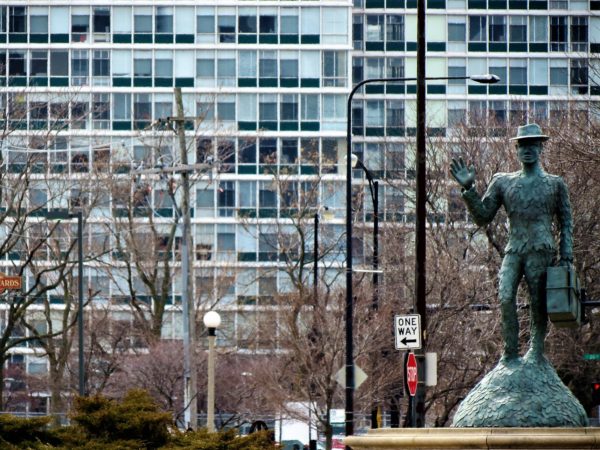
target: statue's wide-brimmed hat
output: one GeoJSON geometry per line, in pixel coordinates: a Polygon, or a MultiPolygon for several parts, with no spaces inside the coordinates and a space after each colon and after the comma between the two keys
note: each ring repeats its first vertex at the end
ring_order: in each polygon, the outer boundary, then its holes
{"type": "Polygon", "coordinates": [[[543,134],[540,126],[536,124],[527,124],[518,128],[517,136],[509,139],[512,141],[527,139],[533,139],[545,141],[550,137],[544,134],[543,134]]]}

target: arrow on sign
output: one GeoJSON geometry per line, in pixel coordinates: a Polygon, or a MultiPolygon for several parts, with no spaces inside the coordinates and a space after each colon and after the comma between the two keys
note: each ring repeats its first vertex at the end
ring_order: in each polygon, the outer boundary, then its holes
{"type": "Polygon", "coordinates": [[[409,343],[415,343],[418,341],[415,339],[408,339],[405,337],[400,341],[403,345],[407,345],[409,343]]]}

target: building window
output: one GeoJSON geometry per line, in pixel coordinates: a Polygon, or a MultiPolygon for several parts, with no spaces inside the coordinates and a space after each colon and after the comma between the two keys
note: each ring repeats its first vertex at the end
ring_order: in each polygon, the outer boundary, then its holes
{"type": "Polygon", "coordinates": [[[568,9],[568,1],[566,0],[551,0],[550,3],[550,8],[548,9],[568,9]]]}
{"type": "Polygon", "coordinates": [[[527,20],[526,16],[510,16],[509,37],[511,43],[527,43],[527,20]]]}
{"type": "Polygon", "coordinates": [[[550,51],[567,51],[567,16],[552,16],[550,19],[550,51]]]}
{"type": "Polygon", "coordinates": [[[236,63],[235,58],[233,53],[229,52],[218,52],[219,57],[217,63],[217,81],[218,85],[223,86],[235,86],[236,82],[236,63]]]}
{"type": "Polygon", "coordinates": [[[281,24],[280,33],[282,35],[299,35],[299,20],[298,13],[295,11],[282,10],[280,20],[281,24]]]}
{"type": "Polygon", "coordinates": [[[11,6],[9,9],[9,33],[27,33],[27,12],[25,7],[15,7],[11,6]]]}
{"type": "Polygon", "coordinates": [[[530,59],[529,64],[529,86],[548,86],[548,61],[546,58],[540,59],[530,59]]]}
{"type": "Polygon", "coordinates": [[[399,43],[404,42],[404,16],[390,14],[386,16],[386,39],[387,43],[399,43]]]}
{"type": "Polygon", "coordinates": [[[448,127],[455,128],[459,127],[466,124],[466,106],[464,101],[450,100],[452,101],[448,101],[448,127]]]}
{"type": "Polygon", "coordinates": [[[35,77],[44,77],[48,76],[48,56],[47,51],[32,51],[31,55],[30,72],[30,76],[35,77]]]}
{"type": "Polygon", "coordinates": [[[259,22],[259,29],[261,34],[277,34],[277,15],[260,15],[259,22]]]}
{"type": "Polygon", "coordinates": [[[108,129],[110,124],[110,95],[105,93],[100,94],[94,94],[93,97],[92,109],[93,127],[95,129],[108,129]]]}
{"type": "Polygon", "coordinates": [[[404,127],[404,100],[386,100],[386,126],[389,128],[404,127]]]}
{"type": "Polygon", "coordinates": [[[220,43],[235,43],[236,21],[236,17],[233,15],[218,15],[218,34],[220,43]]]}
{"type": "Polygon", "coordinates": [[[170,79],[173,77],[173,59],[171,51],[156,51],[155,56],[155,77],[159,78],[170,79]]]}
{"type": "Polygon", "coordinates": [[[152,57],[150,52],[136,52],[134,56],[134,75],[135,79],[140,80],[147,80],[147,83],[149,83],[152,76],[152,57]]]}
{"type": "Polygon", "coordinates": [[[114,93],[113,96],[114,119],[120,121],[127,120],[131,120],[131,94],[121,93],[114,93]]]}
{"type": "Polygon", "coordinates": [[[547,43],[548,39],[548,16],[529,16],[530,23],[529,32],[529,39],[530,43],[547,43]]]}
{"type": "Polygon", "coordinates": [[[257,34],[257,18],[256,13],[254,8],[247,10],[240,10],[240,13],[238,17],[238,32],[241,34],[257,34]]]}
{"type": "Polygon", "coordinates": [[[94,83],[94,85],[110,85],[110,52],[107,50],[93,50],[93,65],[92,72],[94,83]]]}
{"type": "Polygon", "coordinates": [[[231,122],[235,121],[236,110],[235,97],[234,95],[221,95],[217,97],[217,119],[221,122],[231,122]]]}
{"type": "Polygon", "coordinates": [[[364,79],[364,58],[360,57],[352,57],[352,83],[356,84],[364,79]]]}
{"type": "Polygon", "coordinates": [[[366,15],[366,41],[374,43],[379,42],[383,43],[384,39],[384,15],[378,14],[379,15],[372,14],[366,15]]]}
{"type": "Polygon", "coordinates": [[[363,49],[363,43],[364,39],[363,35],[364,31],[364,16],[360,14],[354,14],[353,17],[353,28],[352,30],[353,48],[356,52],[363,49]]]}
{"type": "Polygon", "coordinates": [[[322,21],[323,25],[322,36],[322,42],[330,44],[346,44],[348,37],[348,23],[347,8],[336,8],[328,7],[326,8],[322,8],[322,21]]]}
{"type": "Polygon", "coordinates": [[[215,82],[215,68],[214,53],[211,51],[198,51],[197,55],[196,66],[196,75],[197,85],[204,87],[214,86],[215,82]]]}
{"type": "Polygon", "coordinates": [[[225,260],[231,258],[235,254],[236,250],[235,229],[235,225],[227,224],[219,224],[217,227],[217,259],[221,260],[225,260]]]}
{"type": "Polygon", "coordinates": [[[151,94],[135,94],[134,99],[134,120],[137,122],[136,127],[146,127],[150,122],[152,117],[151,108],[151,94]]]}
{"type": "Polygon", "coordinates": [[[273,182],[269,181],[259,181],[259,208],[262,210],[272,210],[277,208],[277,193],[276,186],[273,182]]]}
{"type": "Polygon", "coordinates": [[[38,13],[34,15],[32,10],[32,14],[30,17],[30,26],[32,34],[37,34],[48,35],[48,18],[47,14],[40,14],[38,13]]]}
{"type": "Polygon", "coordinates": [[[51,50],[50,55],[50,72],[51,76],[68,76],[68,51],[58,50],[51,50]]]}
{"type": "Polygon", "coordinates": [[[264,173],[263,170],[277,163],[277,139],[272,139],[262,138],[259,142],[259,155],[259,163],[261,167],[261,173],[264,173]]]}
{"type": "Polygon", "coordinates": [[[491,121],[494,126],[502,125],[505,123],[507,114],[506,107],[506,100],[491,100],[489,103],[489,117],[491,121]]]}
{"type": "Polygon", "coordinates": [[[587,51],[588,37],[588,18],[584,16],[571,16],[571,51],[580,51],[584,52],[587,51]]]}
{"type": "Polygon", "coordinates": [[[297,139],[282,139],[281,143],[280,164],[289,166],[298,164],[298,144],[297,139]]]}
{"type": "Polygon", "coordinates": [[[322,75],[323,79],[323,86],[327,86],[344,87],[346,84],[346,80],[345,76],[346,72],[346,52],[340,51],[323,51],[323,71],[322,75]]]}
{"type": "Polygon", "coordinates": [[[260,51],[259,70],[259,78],[278,78],[277,69],[277,52],[273,51],[260,51]]]}
{"type": "Polygon", "coordinates": [[[235,181],[221,181],[219,185],[218,193],[217,197],[217,201],[219,216],[224,217],[232,217],[235,209],[235,181]]]}
{"type": "Polygon", "coordinates": [[[382,57],[370,57],[366,59],[366,78],[380,78],[384,76],[385,63],[385,59],[382,57]]]}
{"type": "Polygon", "coordinates": [[[392,78],[400,78],[404,77],[404,58],[398,57],[388,57],[386,61],[387,61],[387,67],[386,76],[392,78]]]}
{"type": "Polygon", "coordinates": [[[111,29],[110,24],[110,9],[107,7],[95,7],[93,11],[93,22],[94,42],[110,42],[110,33],[111,29]]]}
{"type": "Polygon", "coordinates": [[[204,15],[198,15],[196,19],[197,33],[197,38],[198,42],[203,43],[210,42],[214,42],[215,26],[214,19],[214,15],[210,14],[206,14],[204,15]]]}
{"type": "MultiPolygon", "coordinates": [[[[463,58],[448,58],[448,77],[462,77],[466,76],[466,60],[463,58]]],[[[466,80],[457,79],[453,80],[448,80],[448,93],[465,93],[466,89],[466,80]]]]}
{"type": "Polygon", "coordinates": [[[281,121],[294,122],[298,121],[298,98],[296,94],[281,94],[280,113],[280,117],[281,121]]]}
{"type": "Polygon", "coordinates": [[[319,94],[301,94],[301,121],[319,121],[320,115],[319,94]]]}
{"type": "Polygon", "coordinates": [[[366,127],[374,127],[378,128],[383,127],[384,123],[384,104],[383,100],[367,100],[366,103],[366,127]]]}
{"type": "Polygon", "coordinates": [[[298,79],[299,75],[299,64],[298,60],[297,53],[293,52],[281,52],[280,59],[280,75],[282,79],[298,79]]]}
{"type": "Polygon", "coordinates": [[[512,124],[520,125],[526,123],[527,118],[526,109],[527,111],[526,102],[519,100],[510,100],[510,120],[512,124]]]}
{"type": "Polygon", "coordinates": [[[570,79],[571,85],[571,93],[580,95],[587,94],[588,90],[588,68],[589,62],[584,59],[571,59],[570,79]]]}
{"type": "Polygon", "coordinates": [[[74,86],[81,86],[88,85],[89,67],[89,55],[88,50],[73,50],[71,54],[71,84],[74,86]]]}
{"type": "Polygon", "coordinates": [[[89,105],[88,103],[89,99],[78,98],[71,102],[71,129],[88,129],[89,109],[89,105]]]}
{"type": "Polygon", "coordinates": [[[148,14],[144,14],[136,13],[134,16],[134,32],[137,34],[152,34],[152,15],[148,14]]]}
{"type": "Polygon", "coordinates": [[[487,31],[486,24],[486,16],[469,16],[469,42],[486,42],[487,31]]]}
{"type": "Polygon", "coordinates": [[[510,86],[527,86],[527,61],[522,59],[510,59],[509,62],[509,82],[510,86]]]}
{"type": "Polygon", "coordinates": [[[155,32],[158,34],[173,34],[173,11],[171,7],[157,7],[156,11],[155,26],[155,32]]]}
{"type": "Polygon", "coordinates": [[[506,16],[490,16],[489,33],[489,42],[507,42],[506,25],[506,16]]]}
{"type": "Polygon", "coordinates": [[[261,122],[268,121],[277,121],[277,94],[261,94],[259,98],[259,119],[261,122]]]}
{"type": "Polygon", "coordinates": [[[89,14],[72,14],[71,19],[71,42],[87,42],[89,34],[90,22],[89,14]]]}
{"type": "Polygon", "coordinates": [[[550,59],[550,85],[549,94],[554,95],[566,95],[568,92],[568,83],[569,75],[568,60],[564,59],[550,59]]]}
{"type": "Polygon", "coordinates": [[[451,42],[457,42],[464,43],[466,40],[466,25],[464,17],[454,17],[452,16],[448,18],[448,40],[451,42]]]}

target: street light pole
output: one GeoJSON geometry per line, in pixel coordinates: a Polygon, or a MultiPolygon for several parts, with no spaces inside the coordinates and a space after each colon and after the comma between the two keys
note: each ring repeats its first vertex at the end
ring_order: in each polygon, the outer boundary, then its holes
{"type": "Polygon", "coordinates": [[[49,220],[71,219],[76,217],[77,221],[78,279],[78,308],[77,315],[78,337],[78,393],[81,397],[86,396],[85,381],[85,367],[84,344],[84,297],[83,293],[84,289],[83,277],[84,279],[83,264],[83,212],[80,208],[77,212],[71,213],[65,210],[58,210],[50,211],[46,217],[49,220]]]}
{"type": "Polygon", "coordinates": [[[372,279],[373,291],[372,310],[378,310],[378,277],[379,273],[378,264],[379,257],[378,252],[379,217],[378,213],[379,207],[379,182],[375,179],[374,175],[355,154],[352,154],[352,166],[361,168],[365,174],[369,185],[369,189],[373,206],[373,256],[372,261],[373,277],[372,279]]]}
{"type": "MultiPolygon", "coordinates": [[[[192,294],[192,283],[190,283],[190,254],[189,248],[191,241],[190,192],[189,171],[181,171],[182,195],[183,229],[181,243],[182,259],[181,263],[182,271],[182,307],[183,329],[184,383],[184,419],[186,428],[191,427],[194,431],[197,427],[197,379],[196,368],[192,354],[195,348],[195,309],[192,294]]],[[[185,118],[184,114],[181,88],[175,88],[175,98],[177,110],[177,116],[173,119],[177,124],[176,133],[178,138],[180,153],[180,160],[182,165],[188,165],[187,149],[184,125],[185,118]]]]}
{"type": "MultiPolygon", "coordinates": [[[[352,101],[357,91],[365,84],[394,82],[417,81],[416,77],[406,78],[374,78],[363,80],[356,84],[351,91],[347,100],[346,155],[346,277],[345,324],[345,342],[346,346],[345,357],[345,375],[346,379],[345,398],[345,435],[350,437],[354,432],[354,384],[353,337],[353,317],[352,256],[352,169],[351,165],[352,157],[352,101]]],[[[481,83],[491,84],[500,81],[498,76],[491,74],[484,75],[449,77],[431,77],[422,79],[421,82],[440,80],[471,80],[481,83]]]]}
{"type": "Polygon", "coordinates": [[[84,339],[84,321],[83,308],[84,304],[83,297],[83,242],[83,214],[81,209],[74,214],[77,218],[78,252],[78,315],[77,319],[78,323],[78,333],[79,347],[78,351],[79,377],[79,396],[86,396],[85,383],[85,374],[84,339]]]}
{"type": "Polygon", "coordinates": [[[215,351],[216,329],[220,326],[221,320],[220,315],[215,311],[209,311],[203,316],[203,321],[208,330],[208,340],[209,346],[207,384],[207,427],[209,432],[215,432],[215,366],[215,351]]]}

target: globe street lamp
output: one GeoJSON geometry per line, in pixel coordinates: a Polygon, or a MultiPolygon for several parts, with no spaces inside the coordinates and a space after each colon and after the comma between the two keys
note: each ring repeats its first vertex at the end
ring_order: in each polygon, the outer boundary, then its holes
{"type": "MultiPolygon", "coordinates": [[[[345,435],[350,437],[354,432],[354,381],[353,338],[353,303],[352,280],[353,276],[352,259],[352,170],[351,163],[346,163],[346,289],[345,322],[345,341],[346,345],[345,360],[345,435]]],[[[347,109],[346,162],[352,162],[352,100],[357,91],[364,85],[374,83],[417,81],[416,77],[400,78],[374,78],[362,80],[354,86],[347,99],[347,109]]],[[[447,77],[428,77],[420,81],[451,80],[471,80],[479,83],[488,84],[496,83],[500,80],[498,76],[491,74],[482,75],[447,77]]]]}
{"type": "Polygon", "coordinates": [[[215,311],[208,311],[203,318],[203,322],[208,330],[208,341],[209,345],[208,366],[207,412],[207,427],[210,432],[215,432],[215,415],[214,411],[215,401],[215,347],[216,329],[221,325],[221,319],[219,314],[215,311]]]}

